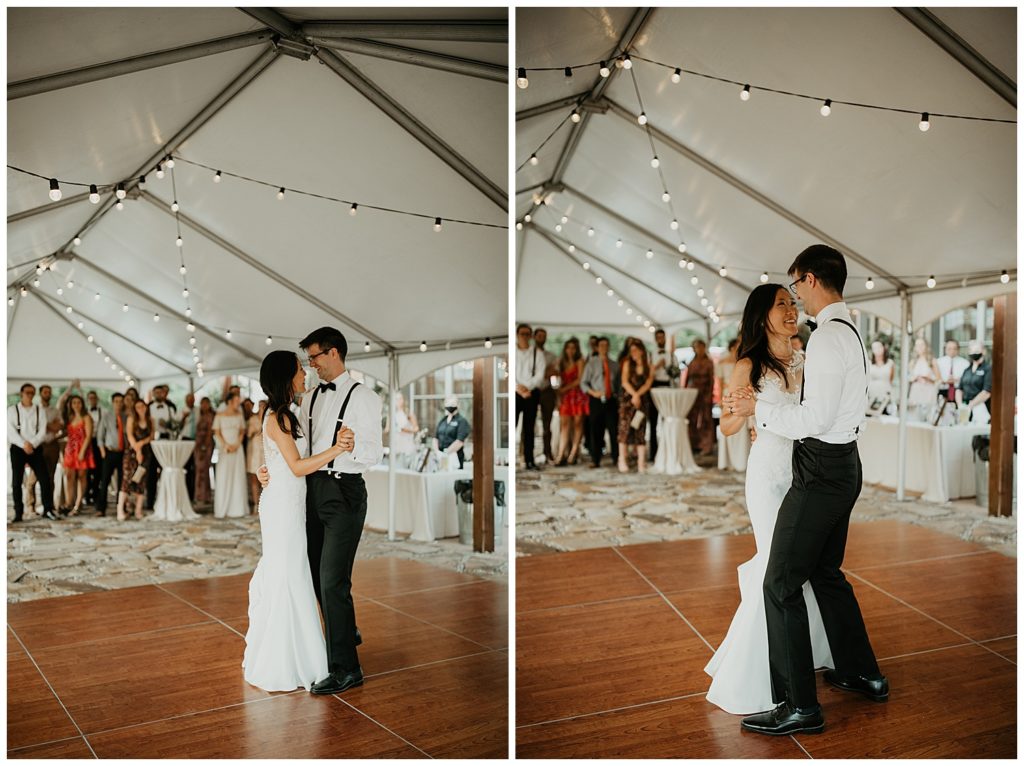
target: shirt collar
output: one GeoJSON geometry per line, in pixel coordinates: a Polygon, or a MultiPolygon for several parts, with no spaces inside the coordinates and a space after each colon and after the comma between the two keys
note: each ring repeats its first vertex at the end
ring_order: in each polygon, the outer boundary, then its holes
{"type": "Polygon", "coordinates": [[[815,319],[816,323],[820,326],[826,322],[834,318],[842,318],[846,319],[850,316],[845,302],[840,301],[832,303],[821,309],[815,319]]]}

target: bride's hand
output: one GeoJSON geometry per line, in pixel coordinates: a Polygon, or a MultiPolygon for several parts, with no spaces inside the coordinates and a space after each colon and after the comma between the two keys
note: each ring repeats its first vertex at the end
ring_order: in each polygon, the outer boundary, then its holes
{"type": "Polygon", "coordinates": [[[268,470],[266,465],[261,465],[259,469],[256,474],[259,482],[263,488],[267,487],[270,479],[268,470]]]}

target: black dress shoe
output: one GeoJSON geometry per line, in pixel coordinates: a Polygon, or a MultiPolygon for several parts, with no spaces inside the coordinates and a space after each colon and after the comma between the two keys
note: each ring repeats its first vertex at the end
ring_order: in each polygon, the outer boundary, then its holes
{"type": "Polygon", "coordinates": [[[859,693],[876,702],[887,702],[889,695],[889,686],[886,677],[875,680],[866,678],[862,676],[852,676],[844,677],[837,674],[835,670],[824,671],[824,679],[831,685],[842,690],[859,693]]]}
{"type": "Polygon", "coordinates": [[[743,729],[759,733],[778,736],[799,733],[807,733],[812,734],[821,733],[824,729],[824,720],[820,706],[817,706],[814,712],[802,714],[793,709],[788,703],[782,703],[772,710],[742,718],[741,725],[743,729]]]}
{"type": "Polygon", "coordinates": [[[348,672],[333,672],[326,678],[310,687],[313,694],[323,695],[339,693],[353,687],[361,686],[363,683],[363,677],[361,669],[357,668],[356,670],[348,672]]]}
{"type": "Polygon", "coordinates": [[[12,523],[23,522],[23,516],[21,515],[15,515],[12,521],[12,523]]]}
{"type": "Polygon", "coordinates": [[[58,515],[51,509],[46,509],[41,514],[43,517],[53,521],[59,520],[58,515]]]}

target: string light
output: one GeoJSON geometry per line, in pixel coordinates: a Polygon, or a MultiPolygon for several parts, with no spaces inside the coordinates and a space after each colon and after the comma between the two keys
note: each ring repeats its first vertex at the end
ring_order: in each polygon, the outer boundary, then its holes
{"type": "Polygon", "coordinates": [[[719,275],[724,278],[728,275],[728,271],[725,265],[722,265],[720,269],[719,270],[719,275]]]}
{"type": "Polygon", "coordinates": [[[662,201],[666,203],[670,202],[671,198],[671,196],[667,190],[665,190],[662,195],[662,201]]]}
{"type": "Polygon", "coordinates": [[[567,216],[563,215],[560,219],[560,224],[564,224],[568,223],[569,220],[567,216]]]}
{"type": "Polygon", "coordinates": [[[213,177],[213,182],[216,183],[220,183],[222,180],[222,174],[220,170],[217,170],[213,177]]]}
{"type": "Polygon", "coordinates": [[[587,235],[588,237],[592,237],[595,235],[595,231],[591,226],[587,231],[587,235]]]}
{"type": "Polygon", "coordinates": [[[569,244],[567,250],[568,248],[568,252],[573,253],[575,252],[576,248],[574,244],[569,244]]]}
{"type": "Polygon", "coordinates": [[[371,344],[370,344],[369,340],[366,340],[364,344],[364,352],[369,352],[371,348],[371,344]]]}
{"type": "Polygon", "coordinates": [[[280,187],[278,191],[276,196],[278,200],[283,200],[285,195],[285,189],[284,187],[280,187]]]}
{"type": "Polygon", "coordinates": [[[122,200],[126,198],[126,191],[123,182],[119,182],[116,186],[115,195],[117,199],[122,200]]]}
{"type": "Polygon", "coordinates": [[[63,288],[58,288],[57,291],[58,296],[62,296],[64,292],[63,288]]]}
{"type": "Polygon", "coordinates": [[[165,174],[162,165],[159,163],[157,163],[156,168],[156,175],[158,179],[162,180],[165,176],[165,174]]]}
{"type": "Polygon", "coordinates": [[[68,289],[73,289],[74,285],[74,284],[73,280],[68,280],[67,285],[68,289]]]}
{"type": "Polygon", "coordinates": [[[175,161],[171,155],[168,155],[165,159],[165,164],[168,169],[173,169],[175,165],[175,161]]]}
{"type": "Polygon", "coordinates": [[[522,222],[521,221],[516,223],[516,230],[518,231],[522,231],[524,227],[522,222]]]}
{"type": "Polygon", "coordinates": [[[692,285],[696,286],[699,282],[699,278],[697,276],[693,276],[690,280],[692,285]]]}
{"type": "Polygon", "coordinates": [[[673,219],[671,223],[670,224],[670,228],[673,230],[678,230],[679,228],[679,223],[677,219],[673,219]]]}
{"type": "Polygon", "coordinates": [[[532,221],[532,215],[528,213],[524,216],[524,220],[527,224],[528,223],[532,221]]]}
{"type": "Polygon", "coordinates": [[[490,349],[493,347],[493,343],[490,337],[486,337],[484,342],[484,346],[486,349],[490,349]]]}
{"type": "Polygon", "coordinates": [[[539,164],[539,159],[535,153],[531,155],[529,159],[529,163],[531,166],[535,166],[539,164]]]}
{"type": "Polygon", "coordinates": [[[181,265],[179,269],[179,273],[184,276],[187,272],[187,270],[184,264],[182,265],[181,265]]]}
{"type": "Polygon", "coordinates": [[[647,259],[649,260],[653,259],[654,254],[652,249],[648,249],[645,254],[647,259]]]}
{"type": "Polygon", "coordinates": [[[581,120],[581,115],[576,107],[574,108],[570,115],[571,122],[578,124],[581,120]]]}
{"type": "Polygon", "coordinates": [[[195,325],[190,322],[186,326],[187,331],[192,332],[194,332],[196,328],[195,325]]]}
{"type": "Polygon", "coordinates": [[[750,85],[748,84],[743,86],[743,88],[740,94],[741,101],[749,101],[751,93],[750,85]]]}
{"type": "Polygon", "coordinates": [[[641,112],[638,116],[637,121],[641,126],[646,125],[648,121],[648,119],[645,112],[641,112]]]}
{"type": "Polygon", "coordinates": [[[39,286],[40,288],[41,281],[37,278],[33,280],[33,285],[38,288],[39,286]]]}
{"type": "Polygon", "coordinates": [[[175,243],[177,247],[181,248],[183,245],[183,240],[182,238],[179,234],[176,238],[175,243]]]}
{"type": "Polygon", "coordinates": [[[921,119],[919,123],[919,128],[921,132],[925,132],[929,130],[930,126],[929,115],[928,111],[921,114],[921,119]]]}
{"type": "Polygon", "coordinates": [[[608,66],[606,61],[600,61],[599,73],[602,78],[606,78],[610,76],[610,69],[608,66]]]}
{"type": "Polygon", "coordinates": [[[606,291],[606,295],[609,297],[613,297],[614,295],[614,290],[610,288],[606,291]]]}
{"type": "Polygon", "coordinates": [[[159,322],[160,321],[160,317],[158,313],[155,313],[153,317],[153,321],[155,322],[159,322]]]}
{"type": "Polygon", "coordinates": [[[28,292],[28,291],[27,287],[22,286],[20,289],[20,293],[22,297],[23,297],[27,296],[28,292]]]}
{"type": "Polygon", "coordinates": [[[681,242],[677,247],[678,252],[683,253],[687,252],[687,245],[683,242],[681,242]]]}
{"type": "Polygon", "coordinates": [[[147,176],[143,175],[138,178],[138,186],[140,190],[144,190],[146,187],[146,177],[147,176]]]}
{"type": "Polygon", "coordinates": [[[122,201],[118,200],[115,206],[116,210],[120,211],[119,212],[124,210],[124,205],[122,201]]]}
{"type": "Polygon", "coordinates": [[[678,265],[680,269],[685,269],[686,267],[686,260],[685,258],[678,260],[678,265]]]}
{"type": "Polygon", "coordinates": [[[434,221],[433,228],[434,232],[440,232],[442,229],[442,220],[440,217],[436,217],[434,221]]]}
{"type": "Polygon", "coordinates": [[[89,201],[93,204],[98,204],[100,201],[100,197],[97,186],[95,184],[91,184],[89,188],[90,189],[89,196],[89,201]]]}
{"type": "Polygon", "coordinates": [[[591,266],[589,262],[583,262],[582,266],[584,270],[590,270],[591,266]]]}
{"type": "Polygon", "coordinates": [[[66,313],[70,314],[73,312],[73,308],[71,306],[67,306],[66,309],[66,313]]]}
{"type": "Polygon", "coordinates": [[[632,61],[628,53],[624,53],[621,59],[623,68],[629,71],[632,67],[632,61]]]}
{"type": "Polygon", "coordinates": [[[422,341],[420,345],[419,344],[419,349],[422,353],[423,352],[427,351],[427,345],[426,341],[422,341]]]}
{"type": "Polygon", "coordinates": [[[14,300],[13,296],[10,296],[8,299],[8,304],[9,306],[13,306],[14,304],[14,300]]]}
{"type": "Polygon", "coordinates": [[[820,108],[820,114],[824,117],[830,116],[831,111],[831,103],[832,103],[830,99],[826,99],[823,104],[820,108]]]}
{"type": "Polygon", "coordinates": [[[571,79],[573,76],[572,68],[568,66],[564,68],[564,75],[566,79],[571,79]]]}
{"type": "Polygon", "coordinates": [[[622,248],[623,244],[623,241],[620,239],[619,238],[616,242],[616,247],[618,248],[622,248]]]}
{"type": "Polygon", "coordinates": [[[875,284],[873,278],[869,276],[865,283],[865,287],[868,291],[874,289],[875,284]]]}
{"type": "Polygon", "coordinates": [[[126,302],[122,307],[122,312],[127,313],[129,310],[129,306],[126,302]]]}
{"type": "Polygon", "coordinates": [[[1000,277],[1000,282],[1003,284],[1007,284],[1010,280],[1007,270],[1003,270],[1000,277]]]}
{"type": "Polygon", "coordinates": [[[82,241],[81,236],[77,236],[73,238],[73,243],[76,247],[77,246],[81,245],[82,241]]]}
{"type": "Polygon", "coordinates": [[[51,178],[49,181],[49,197],[53,202],[60,201],[62,194],[57,179],[51,178]]]}
{"type": "Polygon", "coordinates": [[[272,336],[268,335],[266,339],[265,340],[265,345],[269,346],[272,345],[273,341],[272,336]]]}
{"type": "Polygon", "coordinates": [[[681,81],[681,69],[677,67],[674,71],[670,77],[672,83],[677,84],[681,81]]]}
{"type": "Polygon", "coordinates": [[[174,200],[171,205],[170,208],[172,212],[176,213],[180,210],[177,200],[174,200]]]}
{"type": "Polygon", "coordinates": [[[660,164],[660,160],[659,159],[656,155],[651,159],[650,164],[652,168],[658,168],[660,164]]]}
{"type": "Polygon", "coordinates": [[[561,232],[563,227],[562,228],[562,224],[556,224],[555,228],[556,232],[561,232]]]}
{"type": "Polygon", "coordinates": [[[526,89],[529,85],[529,81],[524,67],[519,67],[517,70],[517,75],[516,82],[517,86],[521,89],[526,89]]]}
{"type": "Polygon", "coordinates": [[[603,278],[599,276],[600,277],[596,277],[595,282],[599,285],[603,284],[603,278]]]}
{"type": "Polygon", "coordinates": [[[94,299],[95,301],[99,301],[101,297],[100,294],[101,293],[96,292],[94,296],[94,299]]]}
{"type": "Polygon", "coordinates": [[[926,286],[930,289],[936,287],[936,280],[934,275],[930,275],[926,282],[926,286]]]}
{"type": "Polygon", "coordinates": [[[229,329],[227,329],[225,333],[225,335],[227,339],[231,339],[232,335],[231,330],[229,329]]]}
{"type": "Polygon", "coordinates": [[[350,217],[355,217],[357,214],[358,204],[356,203],[352,203],[349,212],[350,217]]]}
{"type": "Polygon", "coordinates": [[[690,260],[687,264],[687,269],[691,271],[695,270],[696,265],[696,261],[690,260]]]}
{"type": "Polygon", "coordinates": [[[697,293],[698,297],[703,297],[705,296],[705,292],[703,288],[698,288],[697,293]]]}
{"type": "Polygon", "coordinates": [[[769,279],[769,276],[767,272],[763,272],[761,275],[760,280],[761,283],[767,283],[769,279]]]}

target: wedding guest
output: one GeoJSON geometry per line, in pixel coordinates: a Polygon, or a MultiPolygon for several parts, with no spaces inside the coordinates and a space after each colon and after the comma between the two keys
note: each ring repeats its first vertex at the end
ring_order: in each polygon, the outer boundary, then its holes
{"type": "Polygon", "coordinates": [[[912,412],[916,411],[919,419],[925,419],[929,411],[936,403],[938,387],[938,383],[941,377],[937,363],[933,356],[928,344],[923,338],[919,338],[915,341],[914,350],[914,358],[910,366],[910,388],[908,398],[908,407],[912,412]]]}
{"type": "Polygon", "coordinates": [[[211,501],[211,493],[210,472],[214,448],[213,425],[215,414],[210,397],[204,397],[200,403],[196,426],[196,444],[194,452],[196,469],[195,488],[195,503],[205,505],[209,505],[211,501]]]}
{"type": "Polygon", "coordinates": [[[122,522],[126,519],[125,506],[130,496],[134,496],[135,504],[134,515],[136,519],[143,519],[143,505],[146,497],[147,487],[146,477],[151,471],[152,465],[156,462],[153,455],[151,444],[155,437],[155,427],[150,410],[150,405],[140,399],[134,402],[134,411],[129,414],[127,425],[128,448],[124,452],[122,485],[118,496],[117,519],[122,522]],[[140,468],[144,469],[146,475],[136,478],[135,474],[140,468]]]}
{"type": "Polygon", "coordinates": [[[619,448],[617,436],[617,427],[618,407],[615,394],[618,387],[619,373],[618,363],[608,357],[610,341],[607,337],[599,337],[598,342],[598,356],[590,358],[585,365],[581,387],[589,396],[588,404],[590,416],[590,451],[592,467],[599,468],[605,441],[605,433],[609,435],[612,462],[619,462],[619,448]]]}
{"type": "Polygon", "coordinates": [[[436,429],[436,436],[438,440],[438,448],[443,452],[457,454],[460,470],[464,467],[465,457],[464,446],[469,436],[471,429],[470,423],[458,411],[458,398],[454,396],[448,396],[445,401],[445,407],[446,415],[441,418],[436,429]]]}
{"type": "Polygon", "coordinates": [[[123,473],[124,451],[126,443],[126,412],[124,408],[124,394],[114,393],[111,398],[111,408],[102,411],[96,430],[96,437],[101,457],[100,481],[96,493],[96,507],[98,516],[105,516],[108,499],[108,490],[111,477],[116,473],[115,487],[119,490],[123,483],[123,473]]]}
{"type": "Polygon", "coordinates": [[[688,367],[686,386],[697,390],[697,397],[688,415],[691,447],[706,456],[713,453],[715,446],[715,424],[713,418],[714,363],[708,355],[706,342],[698,338],[691,345],[695,355],[688,367]]]}
{"type": "Polygon", "coordinates": [[[966,405],[970,420],[981,423],[990,423],[992,386],[992,369],[990,364],[985,358],[985,347],[979,340],[972,340],[969,345],[970,366],[962,374],[959,386],[956,391],[956,400],[958,408],[962,405],[966,405]],[[985,409],[980,409],[983,404],[985,409]]]}
{"type": "Polygon", "coordinates": [[[98,394],[95,390],[89,390],[86,395],[87,412],[93,420],[94,428],[94,433],[90,443],[90,448],[96,468],[87,471],[87,477],[85,505],[95,505],[97,491],[102,471],[102,459],[95,431],[105,410],[100,406],[98,394]]]}
{"type": "Polygon", "coordinates": [[[957,340],[949,339],[945,345],[945,354],[937,360],[940,376],[939,395],[949,401],[955,401],[955,392],[958,387],[963,373],[970,366],[970,362],[960,355],[960,345],[957,340]]]}
{"type": "MultiPolygon", "coordinates": [[[[195,442],[199,413],[195,405],[195,394],[191,392],[185,396],[185,405],[181,418],[180,440],[195,442]]],[[[190,502],[195,500],[195,479],[196,475],[195,464],[195,451],[193,451],[185,465],[186,486],[190,502]]]]}
{"type": "MultiPolygon", "coordinates": [[[[177,417],[177,407],[172,401],[168,400],[169,386],[162,383],[153,389],[153,400],[150,406],[150,412],[154,425],[154,440],[165,440],[171,438],[171,424],[177,417]]],[[[158,461],[154,460],[147,472],[146,481],[146,509],[154,508],[157,492],[158,482],[162,469],[158,461]]]]}
{"type": "Polygon", "coordinates": [[[522,417],[522,432],[523,454],[526,470],[538,470],[534,455],[534,439],[539,399],[539,388],[545,373],[547,363],[544,355],[531,341],[533,334],[531,326],[524,323],[517,325],[516,371],[516,418],[517,424],[522,417]]]}
{"type": "Polygon", "coordinates": [[[559,391],[560,437],[560,449],[556,465],[564,466],[570,463],[576,465],[583,436],[583,420],[589,411],[589,400],[587,394],[581,389],[584,367],[584,361],[580,349],[579,340],[573,336],[564,345],[557,372],[561,380],[559,391]]]}
{"type": "Polygon", "coordinates": [[[49,489],[43,490],[41,481],[34,468],[28,475],[26,491],[29,511],[33,511],[35,506],[35,487],[38,480],[40,484],[41,490],[50,494],[49,500],[43,502],[44,511],[48,507],[52,510],[55,505],[54,497],[57,493],[54,484],[57,466],[61,458],[60,439],[64,433],[64,421],[60,408],[52,403],[52,387],[45,384],[39,387],[39,403],[45,415],[46,421],[46,432],[41,447],[43,462],[43,471],[46,475],[49,489]]]}
{"type": "MultiPolygon", "coordinates": [[[[671,387],[674,383],[668,372],[675,364],[675,338],[671,337],[671,342],[666,346],[666,334],[663,328],[657,328],[655,332],[655,348],[651,355],[654,372],[654,381],[651,387],[671,387]]],[[[652,398],[647,414],[649,421],[649,438],[650,446],[649,455],[651,462],[655,459],[658,447],[657,427],[659,414],[652,398]]]]}
{"type": "Polygon", "coordinates": [[[545,345],[547,337],[547,331],[543,328],[536,328],[534,332],[534,344],[543,353],[545,360],[545,373],[540,385],[538,403],[541,416],[542,430],[542,446],[547,463],[553,463],[551,424],[556,401],[556,392],[551,385],[551,376],[556,375],[557,358],[555,354],[546,350],[545,345]]]}
{"type": "Polygon", "coordinates": [[[250,501],[252,505],[252,513],[257,512],[262,488],[255,474],[264,463],[263,430],[263,419],[268,401],[263,399],[255,411],[251,412],[247,420],[245,453],[246,457],[246,470],[250,493],[250,501]]]}
{"type": "MultiPolygon", "coordinates": [[[[588,455],[591,451],[590,438],[590,424],[589,401],[588,399],[588,411],[583,417],[583,445],[588,455]]],[[[598,357],[598,336],[590,335],[588,341],[588,354],[584,359],[584,368],[591,357],[598,357]]],[[[581,384],[581,389],[586,393],[581,384]]]]}
{"type": "Polygon", "coordinates": [[[47,422],[44,408],[39,404],[32,404],[36,389],[30,382],[21,385],[19,401],[8,408],[8,435],[12,472],[10,478],[14,509],[14,522],[21,522],[24,517],[24,506],[22,490],[22,482],[26,467],[30,467],[35,475],[39,477],[42,494],[43,516],[51,520],[58,519],[53,509],[52,474],[47,473],[41,448],[47,432],[47,422]]]}
{"type": "Polygon", "coordinates": [[[882,341],[876,340],[871,343],[872,361],[869,368],[868,391],[868,401],[869,405],[889,399],[891,400],[893,395],[893,384],[895,373],[895,362],[890,358],[888,348],[882,341]]]}
{"type": "Polygon", "coordinates": [[[65,486],[65,502],[70,505],[61,510],[67,516],[77,516],[85,499],[87,478],[87,471],[95,467],[91,444],[94,428],[93,421],[86,409],[85,401],[82,396],[75,394],[68,398],[68,416],[65,428],[68,436],[64,454],[65,486]]]}
{"type": "Polygon", "coordinates": [[[654,380],[654,370],[647,357],[646,348],[639,339],[633,339],[628,347],[627,354],[621,369],[621,388],[618,419],[618,439],[619,445],[618,470],[622,473],[628,472],[627,454],[628,444],[636,447],[638,473],[646,473],[646,449],[644,435],[647,429],[646,412],[651,408],[649,392],[654,380]]]}
{"type": "Polygon", "coordinates": [[[242,449],[242,442],[245,429],[239,393],[231,392],[226,399],[224,411],[216,414],[213,424],[213,431],[218,451],[218,458],[216,468],[216,491],[214,495],[214,517],[220,518],[245,516],[247,507],[246,490],[245,458],[242,449]]]}
{"type": "MultiPolygon", "coordinates": [[[[719,468],[740,471],[745,471],[747,464],[751,445],[750,441],[749,428],[744,427],[737,432],[724,437],[719,456],[719,468]]],[[[727,347],[727,353],[719,359],[715,366],[716,374],[720,387],[722,400],[731,392],[729,382],[736,364],[739,342],[739,337],[731,340],[727,347]]]]}
{"type": "Polygon", "coordinates": [[[124,398],[124,405],[125,409],[128,414],[134,413],[134,403],[139,400],[139,391],[134,387],[130,387],[125,391],[124,398]]]}
{"type": "Polygon", "coordinates": [[[415,436],[419,431],[419,426],[414,414],[408,411],[404,396],[400,391],[395,394],[396,398],[395,405],[396,412],[394,432],[389,434],[389,444],[391,454],[400,455],[410,454],[416,451],[415,436]]]}

